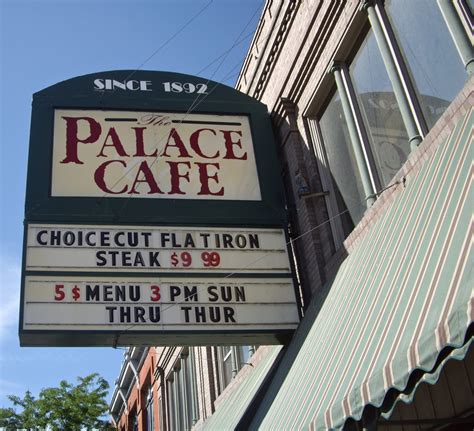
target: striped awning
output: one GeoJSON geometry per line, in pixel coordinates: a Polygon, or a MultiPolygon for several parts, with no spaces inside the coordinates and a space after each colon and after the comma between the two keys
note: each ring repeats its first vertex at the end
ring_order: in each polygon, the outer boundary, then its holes
{"type": "Polygon", "coordinates": [[[348,418],[360,419],[366,406],[382,407],[388,414],[392,406],[385,398],[390,389],[406,393],[410,377],[416,369],[434,375],[440,360],[452,350],[462,355],[470,340],[466,340],[467,332],[474,319],[474,308],[472,270],[472,242],[473,220],[472,179],[473,175],[472,152],[474,114],[473,110],[459,122],[451,135],[423,165],[419,171],[410,176],[389,207],[354,248],[342,265],[321,308],[315,303],[304,318],[314,322],[300,331],[279,367],[277,375],[257,413],[251,428],[264,430],[317,429],[340,429],[348,418]]]}
{"type": "MultiPolygon", "coordinates": [[[[406,185],[399,185],[393,200],[354,247],[340,268],[336,277],[328,286],[325,300],[315,300],[310,306],[283,358],[261,403],[248,409],[257,409],[250,426],[245,428],[264,430],[341,429],[349,418],[360,420],[367,405],[379,408],[388,416],[397,400],[409,401],[419,381],[435,382],[440,369],[450,357],[463,358],[472,339],[474,312],[472,261],[473,202],[472,197],[472,151],[474,115],[473,110],[461,120],[447,140],[438,147],[417,172],[407,175],[406,185]]],[[[224,426],[216,429],[234,429],[224,426]]]]}
{"type": "Polygon", "coordinates": [[[267,348],[265,355],[261,361],[256,366],[252,368],[251,372],[241,377],[243,381],[230,394],[228,398],[222,401],[217,407],[216,411],[204,424],[203,430],[234,430],[237,426],[243,415],[254,399],[262,383],[282,348],[281,346],[272,346],[267,348]]]}

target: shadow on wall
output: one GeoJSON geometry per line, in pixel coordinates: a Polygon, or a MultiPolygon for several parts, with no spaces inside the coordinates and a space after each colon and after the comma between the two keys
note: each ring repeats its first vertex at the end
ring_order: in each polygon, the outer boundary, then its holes
{"type": "MultiPolygon", "coordinates": [[[[340,223],[344,232],[350,232],[354,227],[348,212],[344,210],[330,221],[327,205],[328,199],[328,191],[323,189],[321,178],[322,173],[318,171],[318,164],[311,146],[307,144],[297,125],[297,108],[291,101],[283,100],[286,115],[282,116],[274,114],[272,118],[278,147],[281,175],[283,180],[289,220],[289,230],[301,293],[304,311],[308,308],[313,298],[320,299],[324,291],[324,287],[334,276],[347,255],[347,251],[342,243],[337,244],[334,237],[334,222],[340,223]]],[[[335,186],[335,198],[344,205],[340,194],[335,186]]],[[[327,177],[332,178],[330,171],[323,172],[327,177]]]]}

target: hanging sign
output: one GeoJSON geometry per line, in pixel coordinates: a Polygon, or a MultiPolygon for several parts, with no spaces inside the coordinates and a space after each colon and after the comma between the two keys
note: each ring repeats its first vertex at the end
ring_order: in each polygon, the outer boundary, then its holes
{"type": "Polygon", "coordinates": [[[66,346],[272,344],[285,342],[292,336],[300,317],[286,230],[286,213],[270,119],[265,105],[227,86],[188,75],[146,71],[112,71],[82,76],[59,83],[34,95],[33,102],[25,209],[24,251],[20,313],[20,344],[26,346],[66,346]]]}

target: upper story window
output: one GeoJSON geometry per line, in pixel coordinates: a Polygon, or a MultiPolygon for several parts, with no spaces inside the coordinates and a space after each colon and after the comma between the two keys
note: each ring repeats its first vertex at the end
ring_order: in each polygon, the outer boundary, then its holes
{"type": "Polygon", "coordinates": [[[385,0],[385,7],[397,40],[410,71],[428,128],[432,127],[462,88],[468,77],[445,22],[437,2],[432,0],[385,0]]]}
{"type": "Polygon", "coordinates": [[[146,426],[145,430],[148,431],[154,431],[154,425],[155,421],[154,416],[154,407],[153,403],[154,399],[153,394],[153,387],[154,386],[150,385],[146,393],[146,401],[145,399],[146,407],[146,426]]]}
{"type": "Polygon", "coordinates": [[[258,346],[241,346],[239,350],[240,350],[240,362],[241,366],[249,361],[251,356],[253,355],[257,347],[258,346]]]}
{"type": "Polygon", "coordinates": [[[349,67],[350,75],[364,120],[364,124],[368,134],[370,148],[374,158],[378,177],[383,185],[387,185],[406,160],[410,151],[410,146],[407,133],[404,126],[399,107],[394,95],[394,91],[372,30],[369,30],[349,67]]]}
{"type": "Polygon", "coordinates": [[[194,351],[190,349],[182,352],[179,359],[176,362],[173,370],[167,378],[167,405],[169,430],[178,431],[189,431],[199,418],[197,395],[197,386],[195,370],[194,351]]]}
{"type": "Polygon", "coordinates": [[[327,189],[334,198],[332,214],[341,214],[339,217],[345,237],[352,231],[356,223],[361,219],[366,208],[365,195],[357,165],[342,107],[339,93],[336,89],[334,94],[320,116],[319,121],[320,135],[323,142],[334,143],[324,147],[325,152],[318,157],[321,161],[320,172],[326,191],[327,189]]]}
{"type": "Polygon", "coordinates": [[[220,394],[223,391],[235,376],[245,363],[247,363],[249,359],[253,354],[256,348],[255,346],[223,346],[217,348],[217,352],[218,390],[220,394]]]}
{"type": "Polygon", "coordinates": [[[133,411],[131,415],[131,420],[130,425],[129,427],[130,431],[138,431],[138,415],[136,411],[133,411]]]}
{"type": "Polygon", "coordinates": [[[463,14],[470,13],[466,0],[456,0],[452,4],[441,0],[374,0],[363,3],[368,15],[367,24],[350,56],[334,62],[331,69],[334,79],[334,87],[326,101],[307,121],[314,146],[323,188],[329,192],[325,199],[336,250],[342,245],[343,241],[362,218],[366,209],[391,182],[412,151],[423,139],[465,84],[472,59],[466,52],[465,16],[459,27],[460,15],[451,15],[453,5],[464,5],[463,14]],[[455,43],[448,27],[460,31],[455,43]]]}
{"type": "Polygon", "coordinates": [[[221,392],[230,382],[233,377],[235,362],[233,355],[233,348],[230,346],[224,346],[219,349],[219,361],[220,387],[221,392]]]}

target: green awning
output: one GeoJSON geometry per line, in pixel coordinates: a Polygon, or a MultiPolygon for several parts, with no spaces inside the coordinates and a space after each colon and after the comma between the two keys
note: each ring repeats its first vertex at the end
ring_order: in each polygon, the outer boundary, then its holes
{"type": "Polygon", "coordinates": [[[340,268],[334,280],[326,286],[327,296],[313,301],[283,357],[261,402],[250,405],[250,394],[262,380],[262,368],[255,369],[255,374],[224,402],[205,425],[205,429],[231,430],[235,428],[246,406],[252,420],[250,424],[240,422],[238,428],[266,430],[341,429],[349,418],[360,420],[367,406],[377,407],[388,416],[397,400],[409,402],[418,384],[423,381],[434,384],[445,361],[464,358],[472,339],[474,312],[472,265],[472,241],[473,221],[472,180],[473,176],[472,153],[474,114],[472,110],[457,125],[452,134],[423,163],[417,172],[407,175],[405,184],[400,184],[394,199],[354,247],[340,268]]]}
{"type": "Polygon", "coordinates": [[[447,140],[439,146],[415,174],[407,176],[405,185],[400,184],[395,199],[362,239],[357,243],[342,265],[322,306],[312,304],[294,338],[255,416],[250,429],[271,430],[308,429],[337,429],[343,427],[348,418],[360,419],[366,406],[380,407],[389,414],[395,400],[393,393],[407,392],[405,399],[409,400],[414,387],[410,378],[416,370],[424,371],[427,381],[436,381],[437,370],[451,354],[458,358],[464,355],[470,342],[468,330],[474,319],[472,260],[473,203],[472,198],[472,151],[474,114],[472,110],[458,124],[447,140]],[[385,397],[391,388],[392,397],[385,397]]]}
{"type": "Polygon", "coordinates": [[[272,346],[267,348],[268,351],[261,361],[253,368],[249,374],[243,376],[239,386],[229,394],[229,397],[224,399],[217,407],[216,411],[204,424],[202,429],[209,430],[234,430],[239,422],[242,416],[251,403],[266,376],[282,348],[281,346],[272,346]]]}

